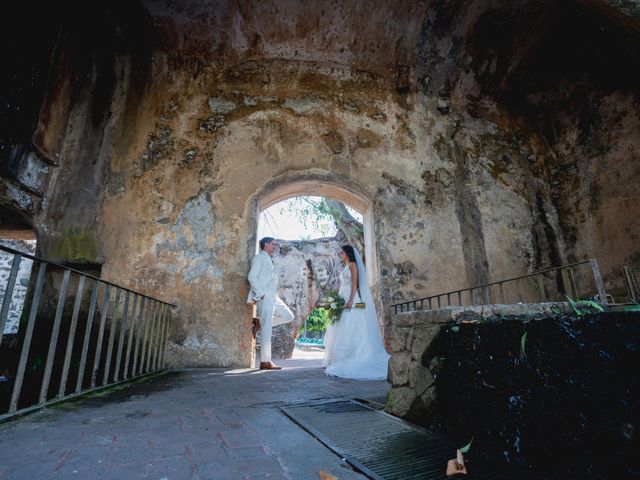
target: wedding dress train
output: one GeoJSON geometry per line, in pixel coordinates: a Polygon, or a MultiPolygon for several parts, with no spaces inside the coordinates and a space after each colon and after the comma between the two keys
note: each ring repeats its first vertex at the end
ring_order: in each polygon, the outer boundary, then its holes
{"type": "MultiPolygon", "coordinates": [[[[366,282],[366,274],[358,253],[357,254],[359,280],[362,279],[359,289],[363,299],[357,291],[354,300],[354,304],[365,301],[365,309],[353,308],[349,310],[344,310],[338,322],[329,326],[325,335],[325,354],[323,360],[326,374],[346,378],[364,380],[383,380],[387,378],[387,371],[389,355],[385,351],[370,291],[366,282]]],[[[347,302],[350,297],[351,291],[351,273],[348,266],[340,273],[340,286],[339,293],[347,302]]]]}

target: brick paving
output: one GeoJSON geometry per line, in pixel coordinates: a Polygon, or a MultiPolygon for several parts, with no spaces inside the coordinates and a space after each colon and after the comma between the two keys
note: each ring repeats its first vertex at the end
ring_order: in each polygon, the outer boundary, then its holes
{"type": "Polygon", "coordinates": [[[293,359],[277,362],[286,368],[280,371],[261,371],[250,369],[192,369],[176,371],[106,393],[44,410],[0,425],[0,480],[78,479],[233,480],[248,479],[297,480],[318,479],[320,469],[342,480],[366,478],[352,470],[336,455],[281,413],[278,406],[318,399],[363,397],[383,395],[389,386],[384,382],[366,382],[332,378],[324,375],[317,352],[299,352],[293,359]]]}

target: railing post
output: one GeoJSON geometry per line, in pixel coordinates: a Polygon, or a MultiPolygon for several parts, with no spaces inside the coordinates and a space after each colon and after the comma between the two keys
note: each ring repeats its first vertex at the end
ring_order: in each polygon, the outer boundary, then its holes
{"type": "Polygon", "coordinates": [[[155,302],[150,300],[148,304],[147,313],[145,323],[143,338],[142,337],[141,351],[139,369],[138,373],[140,374],[145,373],[144,366],[145,368],[145,359],[147,346],[147,342],[148,334],[152,317],[152,310],[154,307],[155,302]]]}
{"type": "Polygon", "coordinates": [[[127,379],[129,375],[128,376],[131,355],[132,349],[133,339],[136,323],[136,315],[139,295],[134,293],[134,301],[130,318],[129,323],[129,332],[123,372],[123,379],[127,379]]]}
{"type": "Polygon", "coordinates": [[[574,271],[572,267],[570,267],[568,273],[569,279],[572,291],[573,291],[573,298],[578,299],[580,295],[579,286],[576,280],[574,271]]]}
{"type": "Polygon", "coordinates": [[[105,360],[105,366],[103,374],[102,385],[107,385],[109,377],[114,343],[115,339],[115,335],[118,324],[118,311],[120,300],[120,296],[122,289],[116,286],[116,296],[114,302],[114,307],[113,312],[112,319],[110,323],[110,328],[108,345],[105,360]]]}
{"type": "Polygon", "coordinates": [[[155,301],[154,302],[153,314],[152,318],[148,344],[147,353],[145,364],[145,371],[148,372],[150,371],[152,354],[154,347],[155,334],[157,327],[157,323],[159,302],[155,301]]]}
{"type": "Polygon", "coordinates": [[[163,303],[160,306],[160,312],[158,324],[158,331],[156,335],[157,337],[156,347],[154,349],[154,356],[153,354],[151,369],[154,371],[159,368],[159,356],[163,338],[164,338],[164,332],[166,316],[167,305],[163,303]]]}
{"type": "Polygon", "coordinates": [[[114,376],[113,381],[116,382],[119,380],[119,376],[120,371],[125,334],[128,326],[130,292],[127,290],[126,292],[125,301],[121,317],[119,337],[118,345],[116,355],[116,362],[114,372],[114,376]]]}
{"type": "Polygon", "coordinates": [[[571,284],[569,278],[568,269],[563,267],[560,271],[562,283],[562,286],[564,291],[564,295],[573,298],[573,294],[571,288],[571,284]]]}
{"type": "MultiPolygon", "coordinates": [[[[640,287],[639,289],[637,278],[633,269],[626,265],[623,268],[623,273],[628,293],[628,300],[631,302],[640,302],[640,287]]],[[[0,333],[1,336],[1,330],[0,333]]]]}
{"type": "Polygon", "coordinates": [[[102,346],[104,338],[104,331],[109,308],[109,303],[111,288],[110,284],[105,284],[105,289],[103,299],[101,312],[102,312],[95,352],[91,381],[91,388],[95,387],[102,353],[102,346]]]}
{"type": "Polygon", "coordinates": [[[78,280],[78,288],[76,294],[76,299],[74,303],[72,318],[67,341],[62,375],[59,387],[58,398],[62,398],[65,392],[72,352],[73,349],[79,311],[84,290],[85,276],[80,276],[78,280]]]}
{"type": "Polygon", "coordinates": [[[168,337],[171,324],[171,305],[168,305],[167,308],[166,324],[163,341],[162,342],[162,347],[161,360],[160,364],[161,368],[164,368],[166,364],[165,361],[166,350],[168,341],[168,337]]]}
{"type": "Polygon", "coordinates": [[[75,393],[79,393],[81,390],[84,377],[89,342],[92,329],[93,321],[98,294],[99,286],[99,281],[95,280],[92,292],[88,316],[87,316],[84,339],[79,367],[75,393]]]}
{"type": "Polygon", "coordinates": [[[20,395],[30,348],[36,318],[44,283],[44,278],[47,267],[47,264],[41,262],[39,270],[32,302],[28,321],[15,381],[9,408],[9,414],[16,411],[20,395]]]}
{"type": "Polygon", "coordinates": [[[56,349],[60,325],[64,307],[71,270],[66,270],[63,275],[63,280],[59,296],[54,322],[52,330],[46,363],[39,399],[39,404],[43,404],[46,400],[56,349]]]}
{"type": "Polygon", "coordinates": [[[588,259],[593,272],[596,286],[598,293],[599,301],[602,303],[607,303],[607,296],[599,269],[596,259],[588,259]]]}
{"type": "Polygon", "coordinates": [[[131,375],[133,377],[137,376],[138,368],[138,359],[141,341],[143,333],[144,325],[144,317],[145,307],[146,305],[148,310],[148,303],[146,303],[146,298],[144,295],[142,298],[140,310],[138,317],[137,324],[136,338],[131,375]]]}
{"type": "Polygon", "coordinates": [[[537,275],[536,277],[537,281],[537,284],[540,296],[541,302],[545,302],[546,298],[544,288],[543,279],[541,275],[537,275]]]}

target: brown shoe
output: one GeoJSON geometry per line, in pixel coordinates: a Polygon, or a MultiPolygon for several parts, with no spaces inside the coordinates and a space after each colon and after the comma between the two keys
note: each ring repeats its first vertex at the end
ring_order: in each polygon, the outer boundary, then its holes
{"type": "Polygon", "coordinates": [[[252,335],[255,340],[257,333],[260,329],[261,328],[260,321],[258,318],[253,318],[252,331],[252,335]]]}
{"type": "Polygon", "coordinates": [[[260,362],[260,366],[259,369],[262,370],[279,370],[283,368],[279,366],[278,366],[272,362],[260,362]]]}

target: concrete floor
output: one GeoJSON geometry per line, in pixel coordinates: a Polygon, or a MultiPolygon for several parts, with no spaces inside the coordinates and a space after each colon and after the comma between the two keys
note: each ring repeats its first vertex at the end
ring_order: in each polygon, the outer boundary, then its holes
{"type": "Polygon", "coordinates": [[[356,381],[326,377],[320,365],[321,351],[296,351],[294,358],[277,362],[285,368],[280,371],[261,371],[249,369],[193,369],[176,371],[104,394],[50,408],[0,425],[0,479],[110,479],[201,480],[278,479],[304,480],[318,479],[320,469],[342,480],[366,478],[352,470],[335,454],[285,416],[278,406],[318,399],[382,396],[389,388],[385,382],[356,381]]]}

